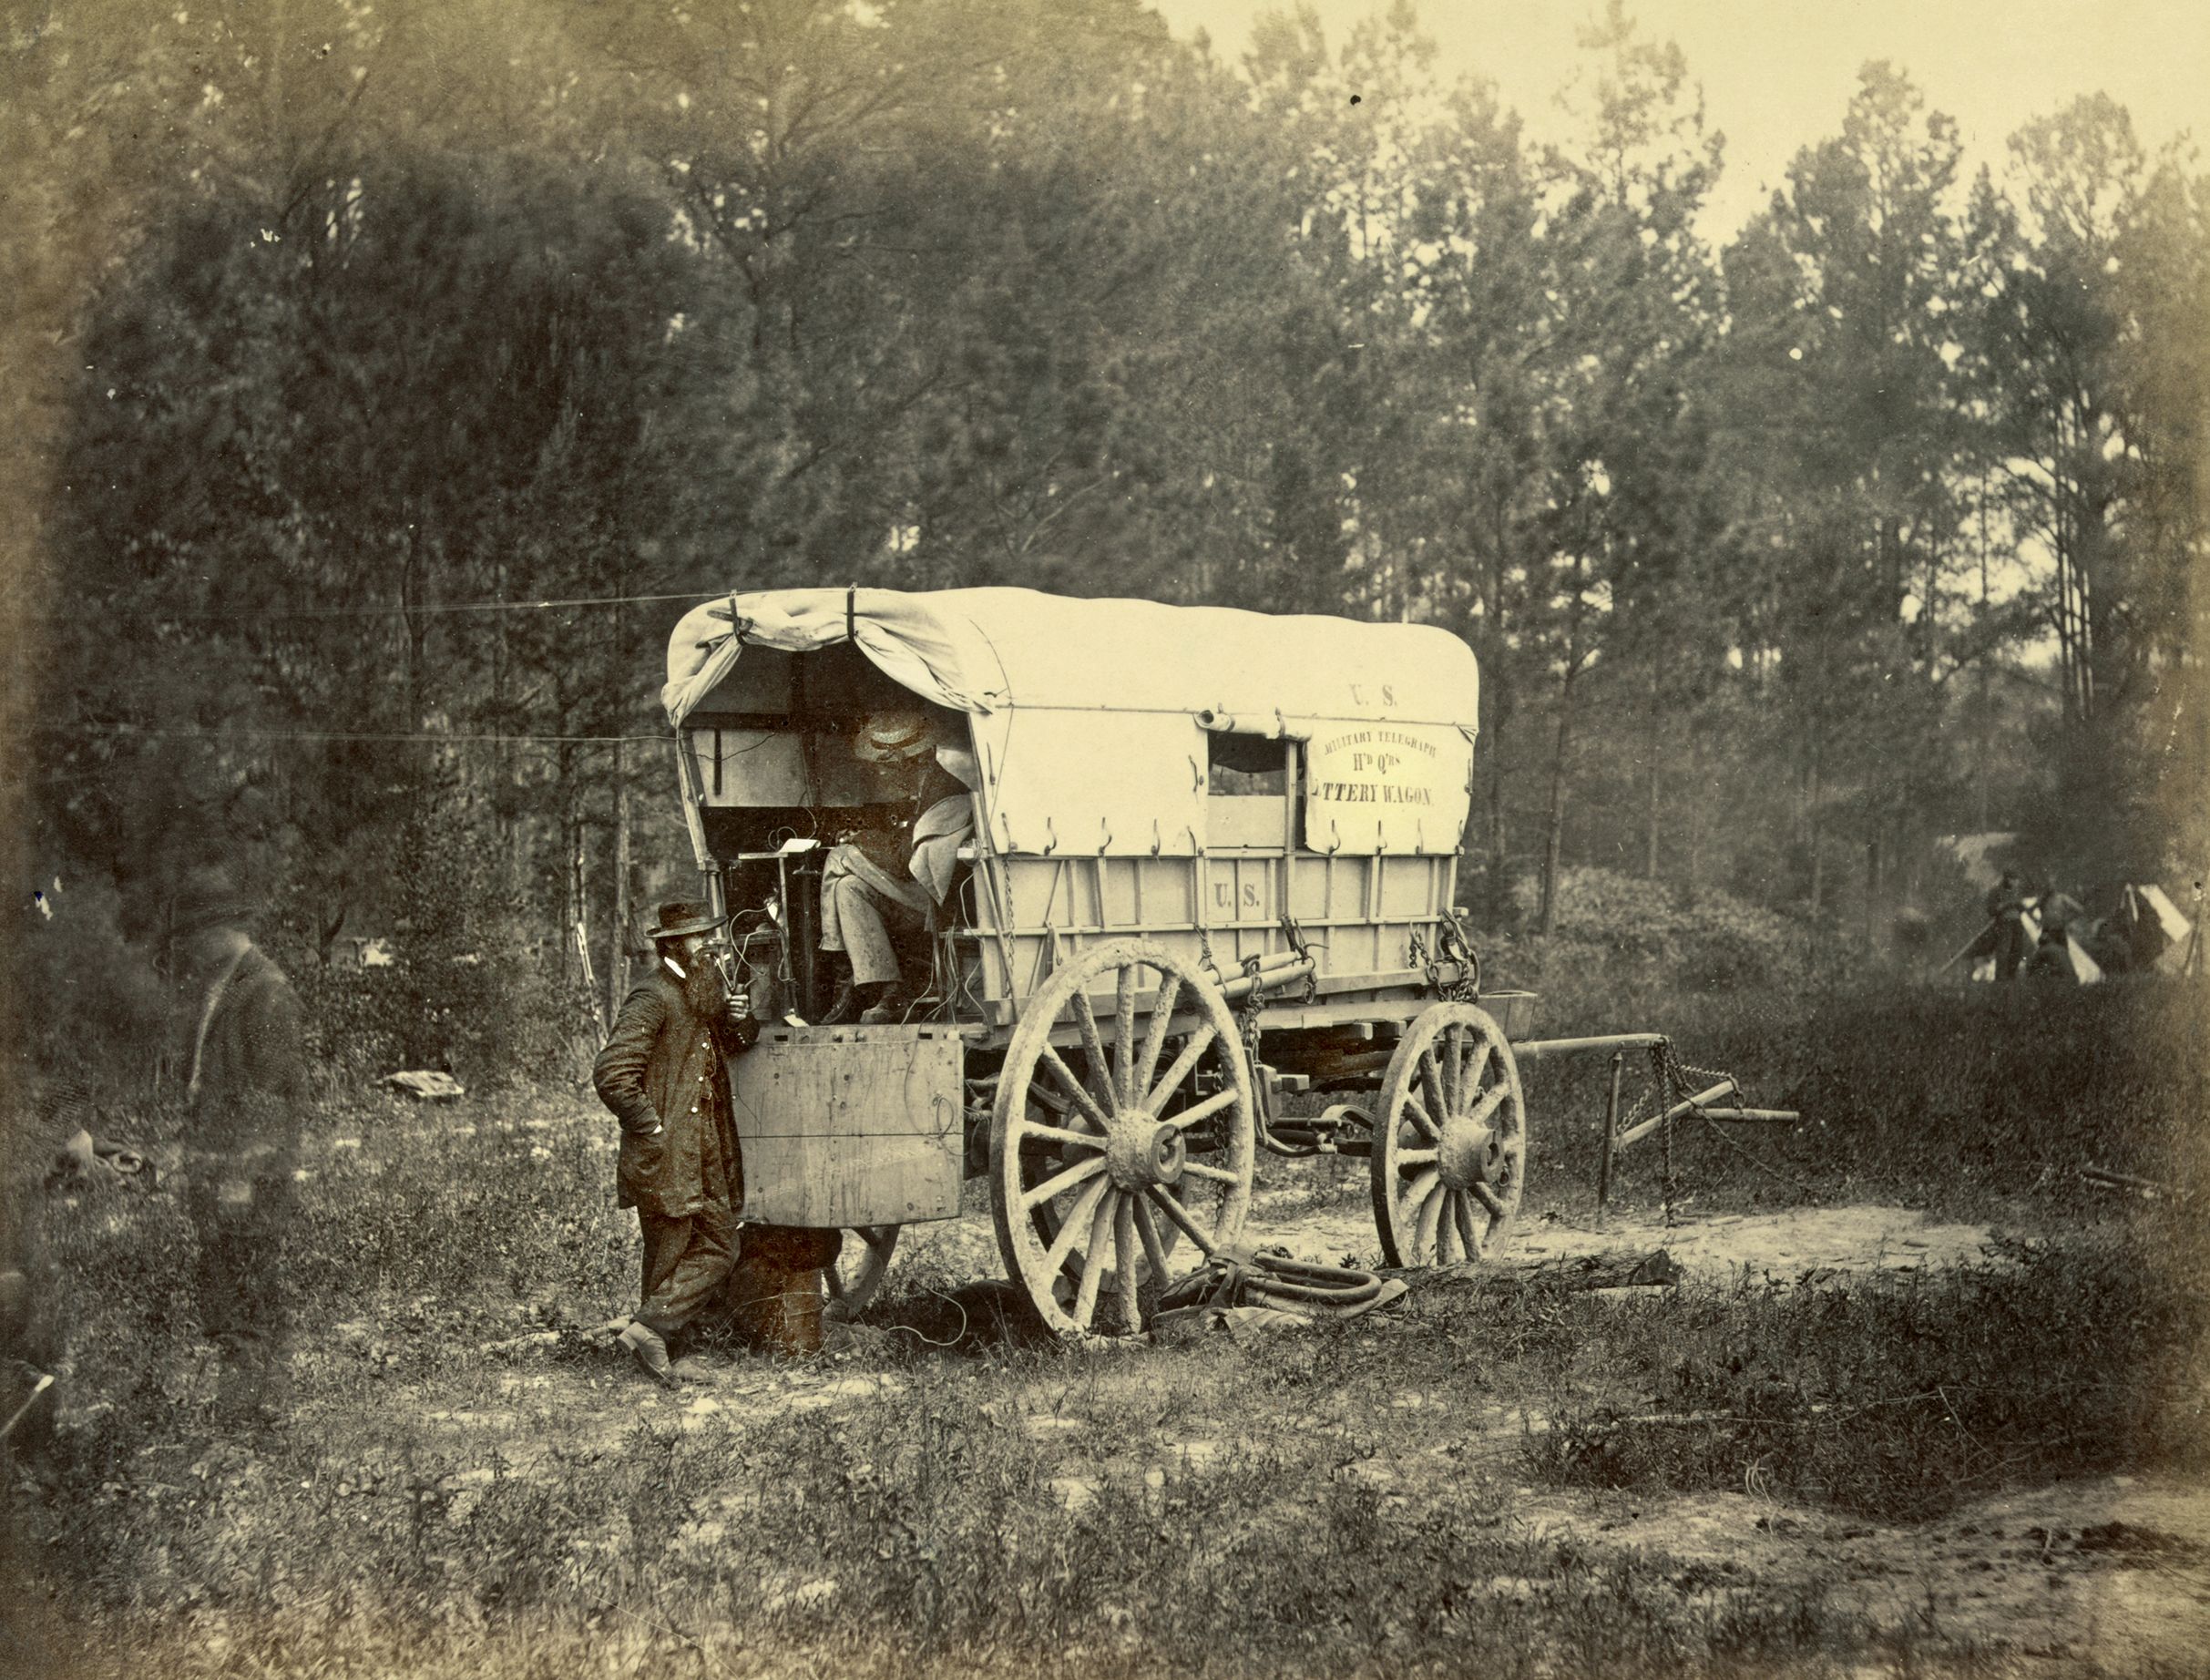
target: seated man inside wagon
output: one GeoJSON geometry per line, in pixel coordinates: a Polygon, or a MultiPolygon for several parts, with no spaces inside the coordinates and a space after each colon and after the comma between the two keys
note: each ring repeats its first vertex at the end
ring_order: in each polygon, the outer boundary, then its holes
{"type": "Polygon", "coordinates": [[[897,1019],[902,997],[894,932],[910,934],[932,927],[953,882],[959,847],[972,836],[971,790],[978,775],[971,753],[944,738],[949,732],[917,710],[880,712],[867,719],[853,738],[854,757],[876,768],[885,790],[881,804],[897,814],[889,823],[856,831],[832,850],[824,866],[821,949],[845,955],[848,968],[824,1023],[880,1024],[897,1019]]]}

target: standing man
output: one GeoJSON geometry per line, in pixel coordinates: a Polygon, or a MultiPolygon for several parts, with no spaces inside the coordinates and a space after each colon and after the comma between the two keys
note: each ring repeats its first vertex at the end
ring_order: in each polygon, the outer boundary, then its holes
{"type": "Polygon", "coordinates": [[[251,907],[223,871],[206,867],[189,876],[173,906],[170,933],[194,995],[187,1066],[186,1206],[199,1240],[197,1285],[201,1328],[224,1355],[221,1409],[234,1420],[268,1423],[281,1415],[287,1312],[278,1246],[292,1216],[302,1112],[307,1098],[303,1022],[297,996],[282,971],[253,944],[247,931],[251,907]]]}
{"type": "Polygon", "coordinates": [[[630,992],[594,1066],[595,1089],[622,1124],[617,1177],[619,1205],[637,1208],[643,1245],[640,1305],[619,1339],[649,1373],[664,1383],[672,1380],[666,1339],[718,1298],[733,1264],[742,1182],[725,1059],[751,1046],[758,1033],[744,993],[730,993],[706,949],[707,937],[723,923],[701,905],[680,901],[661,904],[650,934],[657,959],[644,980],[630,992]]]}

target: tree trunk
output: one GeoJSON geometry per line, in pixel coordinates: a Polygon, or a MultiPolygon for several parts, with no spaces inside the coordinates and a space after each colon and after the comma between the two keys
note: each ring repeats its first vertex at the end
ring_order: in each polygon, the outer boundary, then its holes
{"type": "Polygon", "coordinates": [[[1823,860],[1820,814],[1820,780],[1818,743],[1815,734],[1811,746],[1810,761],[1807,768],[1805,804],[1805,827],[1809,863],[1808,915],[1813,921],[1816,921],[1823,901],[1823,860]]]}
{"type": "Polygon", "coordinates": [[[425,629],[420,610],[420,521],[409,521],[406,552],[402,562],[400,600],[404,645],[404,688],[408,732],[420,730],[422,721],[421,683],[425,629]]]}
{"type": "Polygon", "coordinates": [[[595,989],[588,944],[588,836],[579,804],[571,800],[570,882],[571,918],[568,937],[574,951],[586,1009],[602,1040],[607,1034],[610,1018],[604,1012],[595,989]]]}
{"type": "Polygon", "coordinates": [[[564,743],[559,750],[560,791],[562,802],[563,885],[558,934],[564,974],[579,978],[585,971],[588,955],[576,943],[575,929],[581,923],[585,866],[584,843],[573,747],[564,743]]]}
{"type": "Polygon", "coordinates": [[[1875,947],[1877,907],[1881,886],[1882,848],[1880,839],[1877,836],[1867,841],[1866,858],[1866,880],[1864,907],[1864,937],[1868,950],[1875,947]]]}
{"type": "Polygon", "coordinates": [[[1693,907],[1700,893],[1703,832],[1701,812],[1707,791],[1702,772],[1703,764],[1701,743],[1692,716],[1688,723],[1685,748],[1690,792],[1683,815],[1686,829],[1684,851],[1684,903],[1693,907]]]}
{"type": "Polygon", "coordinates": [[[629,791],[626,777],[624,747],[619,742],[613,748],[614,898],[613,934],[609,954],[606,1019],[612,1020],[628,991],[631,919],[629,791]]]}
{"type": "MultiPolygon", "coordinates": [[[[500,859],[500,878],[510,902],[519,897],[524,878],[518,849],[516,816],[517,743],[505,739],[488,755],[492,769],[490,783],[495,837],[500,859]]],[[[503,737],[517,732],[510,717],[513,664],[507,612],[492,612],[492,650],[491,727],[503,737]]],[[[493,573],[493,599],[504,600],[508,585],[508,565],[503,552],[495,563],[493,573]]]]}
{"type": "MultiPolygon", "coordinates": [[[[1996,753],[1996,724],[1987,687],[1987,664],[1990,650],[1983,647],[1977,665],[1980,665],[1980,762],[1974,768],[1978,773],[1978,790],[1980,794],[1980,834],[1987,834],[1987,766],[1996,753]]],[[[1987,620],[1987,476],[1984,472],[1980,477],[1980,619],[1987,620]]]]}
{"type": "Polygon", "coordinates": [[[1550,768],[1548,806],[1546,813],[1539,931],[1546,937],[1555,932],[1558,877],[1560,866],[1566,761],[1570,744],[1575,682],[1578,672],[1578,658],[1570,653],[1560,695],[1560,709],[1550,768]]]}
{"type": "Polygon", "coordinates": [[[1653,661],[1651,675],[1648,783],[1645,821],[1645,844],[1642,874],[1645,879],[1654,883],[1658,877],[1663,732],[1661,704],[1662,682],[1660,666],[1653,661]]]}
{"type": "Polygon", "coordinates": [[[1488,806],[1487,815],[1489,866],[1485,914],[1489,927],[1499,924],[1507,907],[1506,871],[1508,866],[1501,754],[1495,753],[1492,743],[1492,761],[1489,767],[1488,806]]]}

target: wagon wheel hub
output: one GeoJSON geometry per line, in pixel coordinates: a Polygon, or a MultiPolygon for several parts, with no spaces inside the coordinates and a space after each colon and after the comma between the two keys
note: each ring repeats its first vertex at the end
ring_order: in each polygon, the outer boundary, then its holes
{"type": "Polygon", "coordinates": [[[1113,1115],[1106,1134],[1106,1166],[1112,1182],[1122,1190],[1140,1191],[1147,1185],[1170,1185],[1179,1181],[1186,1156],[1187,1144],[1180,1128],[1141,1109],[1120,1111],[1113,1115]]]}
{"type": "Polygon", "coordinates": [[[1454,1114],[1447,1120],[1438,1146],[1437,1166],[1443,1183],[1458,1191],[1477,1184],[1498,1184],[1507,1176],[1504,1140],[1495,1126],[1454,1114]]]}

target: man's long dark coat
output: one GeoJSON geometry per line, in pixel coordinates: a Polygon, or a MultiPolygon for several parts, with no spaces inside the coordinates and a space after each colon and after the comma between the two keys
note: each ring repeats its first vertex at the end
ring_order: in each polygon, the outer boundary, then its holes
{"type": "Polygon", "coordinates": [[[750,1045],[759,1031],[754,1021],[709,1023],[692,1009],[679,980],[662,965],[659,964],[625,999],[607,1043],[594,1063],[594,1087],[622,1125],[616,1183],[619,1205],[664,1218],[687,1218],[702,1211],[711,1196],[701,1165],[705,1126],[718,1125],[723,1161],[729,1162],[732,1195],[741,1202],[742,1180],[724,1057],[750,1045]]]}

